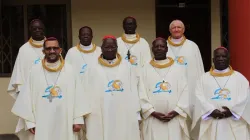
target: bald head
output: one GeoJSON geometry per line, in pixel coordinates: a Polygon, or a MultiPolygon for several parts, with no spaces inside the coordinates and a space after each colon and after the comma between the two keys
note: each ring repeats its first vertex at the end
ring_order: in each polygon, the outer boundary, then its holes
{"type": "Polygon", "coordinates": [[[169,26],[169,30],[171,34],[171,37],[175,39],[178,39],[182,37],[185,31],[185,27],[183,22],[180,20],[173,20],[170,24],[169,26]]]}
{"type": "Polygon", "coordinates": [[[39,41],[44,39],[44,33],[45,27],[42,21],[38,19],[35,19],[30,22],[29,30],[31,34],[32,38],[33,39],[39,41]]]}

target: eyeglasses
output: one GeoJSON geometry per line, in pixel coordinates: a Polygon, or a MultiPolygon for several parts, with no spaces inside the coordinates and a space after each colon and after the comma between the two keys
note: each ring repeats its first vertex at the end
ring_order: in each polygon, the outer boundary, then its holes
{"type": "Polygon", "coordinates": [[[61,50],[60,49],[60,47],[47,47],[43,49],[46,51],[51,51],[53,49],[55,51],[61,50]]]}

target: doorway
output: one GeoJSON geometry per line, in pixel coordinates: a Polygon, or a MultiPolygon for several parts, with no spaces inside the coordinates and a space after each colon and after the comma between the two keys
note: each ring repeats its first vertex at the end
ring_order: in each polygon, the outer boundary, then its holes
{"type": "Polygon", "coordinates": [[[202,57],[205,71],[209,70],[211,66],[211,25],[210,4],[210,0],[156,0],[156,33],[157,37],[162,37],[166,38],[170,35],[169,30],[169,25],[173,20],[178,19],[183,21],[185,25],[185,36],[189,39],[195,42],[199,47],[202,57]]]}

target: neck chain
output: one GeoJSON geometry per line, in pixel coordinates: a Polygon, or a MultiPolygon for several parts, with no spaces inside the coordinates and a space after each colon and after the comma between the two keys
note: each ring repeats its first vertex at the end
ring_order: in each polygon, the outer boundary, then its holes
{"type": "Polygon", "coordinates": [[[227,84],[231,76],[232,75],[230,75],[224,85],[223,88],[221,87],[215,77],[214,75],[213,77],[215,80],[220,89],[223,90],[227,84]]]}
{"type": "MultiPolygon", "coordinates": [[[[154,70],[156,71],[159,76],[159,77],[163,79],[163,83],[167,82],[165,80],[165,79],[168,74],[170,70],[172,65],[170,65],[168,70],[166,74],[164,75],[166,76],[163,76],[157,71],[156,67],[153,66],[154,70]]],[[[171,60],[170,59],[170,61],[171,61],[171,60]]]]}

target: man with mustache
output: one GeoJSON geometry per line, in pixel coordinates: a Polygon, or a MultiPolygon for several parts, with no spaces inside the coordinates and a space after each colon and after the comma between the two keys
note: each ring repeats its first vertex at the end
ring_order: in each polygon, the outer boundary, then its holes
{"type": "Polygon", "coordinates": [[[121,55],[121,57],[127,61],[130,64],[135,67],[137,66],[141,67],[144,63],[145,61],[149,61],[151,58],[150,48],[148,43],[147,42],[144,38],[140,37],[139,33],[136,32],[137,26],[137,22],[135,18],[130,16],[125,18],[124,17],[123,24],[124,34],[122,34],[122,36],[117,39],[118,47],[118,51],[121,55]]]}
{"type": "Polygon", "coordinates": [[[59,46],[58,39],[51,37],[46,39],[44,43],[43,52],[45,56],[39,64],[33,66],[30,71],[29,76],[14,105],[12,109],[13,113],[18,116],[25,120],[25,129],[30,131],[34,136],[33,140],[76,140],[76,132],[80,131],[82,124],[84,124],[83,116],[84,116],[90,113],[88,99],[82,89],[82,86],[80,81],[78,75],[74,74],[73,69],[68,63],[65,63],[61,55],[62,50],[59,46]]]}
{"type": "Polygon", "coordinates": [[[88,86],[87,92],[92,95],[90,99],[91,101],[92,113],[85,118],[86,125],[87,139],[90,140],[140,140],[140,136],[138,119],[138,112],[140,112],[139,95],[145,93],[143,86],[140,81],[139,83],[140,77],[136,75],[135,70],[130,72],[130,65],[121,56],[117,51],[117,47],[118,49],[116,38],[113,36],[106,36],[103,38],[103,42],[101,46],[102,53],[98,59],[99,64],[95,67],[91,67],[93,68],[89,71],[89,76],[88,81],[90,86],[88,86]]]}
{"type": "Polygon", "coordinates": [[[190,138],[188,128],[186,122],[190,116],[189,105],[189,96],[187,82],[185,76],[182,72],[184,68],[179,65],[177,65],[171,57],[166,57],[168,50],[166,39],[158,38],[153,41],[152,45],[152,51],[154,55],[154,59],[144,65],[143,69],[143,81],[146,88],[146,96],[141,96],[141,102],[143,122],[141,129],[144,140],[189,140],[190,138]]]}
{"type": "Polygon", "coordinates": [[[167,56],[171,57],[174,59],[175,63],[184,67],[186,67],[186,72],[182,73],[187,73],[187,77],[189,90],[190,94],[190,102],[192,106],[191,111],[192,113],[193,109],[195,100],[194,99],[194,90],[196,83],[196,82],[199,78],[204,72],[203,62],[201,56],[198,46],[192,41],[187,39],[184,35],[185,29],[185,27],[182,21],[178,20],[173,20],[169,26],[169,30],[171,34],[168,39],[167,41],[169,49],[167,56]]]}
{"type": "Polygon", "coordinates": [[[249,83],[247,79],[240,73],[234,70],[229,64],[230,60],[229,57],[229,53],[227,49],[223,47],[220,47],[214,50],[213,60],[214,66],[210,70],[210,71],[202,75],[200,79],[197,83],[196,92],[195,91],[196,99],[195,112],[192,126],[193,130],[198,130],[193,128],[197,127],[200,128],[198,138],[200,140],[250,140],[249,131],[250,118],[249,89],[249,83]]]}
{"type": "MultiPolygon", "coordinates": [[[[35,20],[32,20],[29,26],[29,30],[31,34],[29,41],[24,44],[24,45],[20,47],[16,60],[13,71],[7,91],[15,100],[17,98],[21,88],[25,83],[28,76],[30,70],[33,65],[36,65],[40,63],[40,61],[44,55],[42,54],[43,45],[45,38],[44,34],[45,30],[45,27],[41,20],[37,19],[33,19],[35,20]]],[[[22,129],[25,125],[23,120],[19,119],[16,129],[16,133],[17,133],[21,140],[27,140],[32,139],[33,136],[29,133],[25,131],[22,131],[22,129]]]]}
{"type": "MultiPolygon", "coordinates": [[[[93,32],[91,28],[87,26],[83,26],[85,27],[80,28],[79,32],[79,36],[78,36],[80,41],[77,45],[69,50],[66,56],[65,60],[70,63],[73,67],[74,73],[78,75],[80,78],[83,86],[83,90],[85,90],[88,86],[92,86],[88,84],[88,77],[89,69],[92,67],[96,66],[98,63],[97,59],[100,54],[101,54],[101,50],[99,46],[97,46],[93,43],[92,42],[93,36],[93,32]]],[[[81,140],[84,140],[85,134],[85,129],[81,129],[84,131],[79,133],[79,136],[81,140]]],[[[92,95],[91,93],[90,97],[92,95]]]]}

